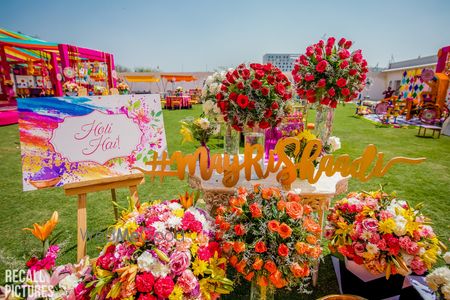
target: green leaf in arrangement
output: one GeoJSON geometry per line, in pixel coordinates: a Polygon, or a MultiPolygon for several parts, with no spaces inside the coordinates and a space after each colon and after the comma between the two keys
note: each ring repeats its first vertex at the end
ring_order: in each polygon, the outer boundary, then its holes
{"type": "Polygon", "coordinates": [[[155,117],[157,117],[161,116],[162,112],[163,111],[158,111],[155,115],[155,117]]]}
{"type": "Polygon", "coordinates": [[[133,109],[136,109],[140,108],[141,104],[141,101],[136,101],[133,105],[133,109]]]}
{"type": "Polygon", "coordinates": [[[136,156],[136,160],[140,160],[142,157],[142,153],[140,153],[136,156]]]}

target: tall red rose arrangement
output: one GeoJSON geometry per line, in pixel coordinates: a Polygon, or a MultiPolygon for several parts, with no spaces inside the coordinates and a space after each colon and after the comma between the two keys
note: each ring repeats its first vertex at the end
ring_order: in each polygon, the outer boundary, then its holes
{"type": "Polygon", "coordinates": [[[262,129],[272,127],[279,123],[284,115],[284,110],[286,102],[292,98],[291,84],[287,77],[277,68],[270,64],[263,64],[253,63],[248,66],[245,64],[240,64],[237,68],[226,73],[225,77],[216,96],[217,103],[224,117],[225,121],[238,131],[242,131],[245,126],[252,128],[258,126],[262,129]]]}
{"type": "Polygon", "coordinates": [[[299,56],[294,66],[292,73],[297,93],[300,97],[307,99],[309,103],[315,103],[336,108],[338,101],[348,102],[355,98],[360,91],[364,88],[368,70],[367,61],[363,58],[361,50],[349,52],[353,42],[342,37],[336,45],[335,37],[329,37],[326,43],[322,40],[315,44],[307,47],[305,53],[299,56]]]}

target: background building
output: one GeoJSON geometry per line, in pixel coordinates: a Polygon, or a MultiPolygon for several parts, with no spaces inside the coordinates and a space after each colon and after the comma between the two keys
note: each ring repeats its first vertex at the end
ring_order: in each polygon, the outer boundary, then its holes
{"type": "Polygon", "coordinates": [[[272,53],[268,53],[270,54],[265,54],[263,57],[263,63],[270,63],[275,66],[279,68],[282,72],[291,72],[294,66],[295,61],[299,56],[301,54],[290,54],[272,53]]]}

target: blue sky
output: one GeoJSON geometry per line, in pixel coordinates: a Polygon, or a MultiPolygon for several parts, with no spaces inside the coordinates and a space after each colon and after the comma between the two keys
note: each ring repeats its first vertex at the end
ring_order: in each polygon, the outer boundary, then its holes
{"type": "Polygon", "coordinates": [[[221,66],[234,66],[242,62],[261,61],[264,54],[269,52],[300,53],[310,44],[325,36],[345,37],[354,41],[355,48],[360,48],[371,66],[386,66],[392,55],[396,61],[435,54],[439,48],[450,44],[450,0],[402,1],[376,0],[370,1],[360,0],[322,1],[244,0],[207,1],[200,0],[168,1],[136,0],[116,1],[112,0],[32,1],[0,0],[0,27],[35,35],[44,40],[93,48],[113,53],[117,64],[133,67],[143,66],[158,67],[164,71],[210,71],[221,66]]]}

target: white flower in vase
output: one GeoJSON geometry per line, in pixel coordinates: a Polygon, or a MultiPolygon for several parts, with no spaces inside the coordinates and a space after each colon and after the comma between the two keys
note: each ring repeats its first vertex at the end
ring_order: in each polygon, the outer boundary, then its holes
{"type": "Polygon", "coordinates": [[[332,153],[333,152],[339,150],[341,147],[340,137],[333,136],[328,139],[327,143],[330,147],[332,153]]]}

